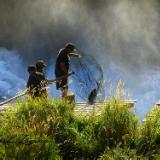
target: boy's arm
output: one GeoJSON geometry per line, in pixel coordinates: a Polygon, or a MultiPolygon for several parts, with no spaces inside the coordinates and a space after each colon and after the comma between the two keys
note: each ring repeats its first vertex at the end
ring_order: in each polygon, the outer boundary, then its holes
{"type": "Polygon", "coordinates": [[[82,58],[80,57],[82,56],[77,53],[72,52],[68,54],[70,55],[69,56],[80,58],[82,58]]]}

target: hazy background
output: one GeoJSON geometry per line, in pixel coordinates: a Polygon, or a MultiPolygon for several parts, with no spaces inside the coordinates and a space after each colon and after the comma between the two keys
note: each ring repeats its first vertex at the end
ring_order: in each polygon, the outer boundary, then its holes
{"type": "Polygon", "coordinates": [[[0,50],[0,96],[2,97],[14,95],[18,90],[23,89],[24,84],[27,77],[26,68],[27,65],[35,62],[35,60],[43,58],[50,67],[48,70],[49,77],[53,77],[54,70],[52,70],[55,59],[59,49],[67,42],[72,42],[76,45],[78,49],[88,54],[94,55],[102,66],[104,71],[106,86],[106,95],[110,84],[116,85],[118,80],[121,79],[125,82],[125,87],[131,91],[133,99],[137,99],[136,111],[139,115],[143,116],[160,98],[160,55],[159,51],[160,47],[160,4],[159,0],[73,0],[0,0],[0,46],[2,47],[0,50]]]}

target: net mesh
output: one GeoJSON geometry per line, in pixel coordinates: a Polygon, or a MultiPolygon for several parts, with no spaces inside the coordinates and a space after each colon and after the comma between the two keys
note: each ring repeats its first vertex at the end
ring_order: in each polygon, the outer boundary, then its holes
{"type": "Polygon", "coordinates": [[[77,95],[80,100],[87,101],[90,103],[94,103],[96,101],[103,100],[104,98],[103,76],[103,72],[102,67],[98,63],[93,56],[84,54],[85,53],[81,53],[82,57],[83,58],[77,59],[79,58],[75,58],[71,60],[71,67],[70,67],[75,73],[72,77],[72,89],[75,94],[76,95],[77,95]]]}

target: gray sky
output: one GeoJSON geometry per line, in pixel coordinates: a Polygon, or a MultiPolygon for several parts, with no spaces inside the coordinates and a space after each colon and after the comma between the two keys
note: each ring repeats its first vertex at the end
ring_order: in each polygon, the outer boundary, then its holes
{"type": "Polygon", "coordinates": [[[11,49],[17,49],[21,50],[21,54],[28,59],[36,58],[41,56],[50,58],[57,54],[58,49],[63,46],[66,42],[71,41],[76,44],[78,48],[87,50],[91,54],[101,55],[102,59],[108,59],[124,65],[128,67],[130,66],[133,68],[134,66],[141,67],[145,66],[159,68],[159,62],[160,58],[159,49],[160,44],[159,37],[159,20],[160,22],[159,13],[159,5],[158,0],[122,0],[118,1],[114,0],[101,0],[97,1],[91,0],[62,0],[58,1],[54,0],[1,0],[0,3],[0,19],[1,23],[0,28],[0,42],[1,46],[11,49]]]}

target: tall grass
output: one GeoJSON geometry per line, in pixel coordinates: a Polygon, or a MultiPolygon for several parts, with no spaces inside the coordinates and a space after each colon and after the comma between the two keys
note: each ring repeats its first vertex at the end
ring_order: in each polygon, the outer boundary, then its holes
{"type": "MultiPolygon", "coordinates": [[[[135,115],[130,111],[129,110],[127,104],[124,103],[119,100],[113,99],[111,99],[105,106],[103,111],[99,118],[98,131],[97,137],[102,147],[103,148],[107,146],[111,147],[122,146],[124,145],[125,141],[125,137],[129,137],[131,142],[132,139],[134,141],[135,136],[136,138],[137,123],[138,121],[135,115]]],[[[134,144],[133,143],[131,144],[130,142],[130,146],[134,144]]]]}
{"type": "Polygon", "coordinates": [[[160,149],[160,108],[156,107],[155,106],[154,110],[149,113],[148,114],[145,120],[141,126],[139,128],[139,136],[137,142],[138,152],[143,153],[145,155],[150,156],[154,156],[158,153],[159,155],[160,149]]]}
{"type": "Polygon", "coordinates": [[[22,102],[13,107],[10,111],[6,112],[0,116],[0,159],[41,159],[52,159],[59,160],[57,159],[73,160],[86,159],[90,160],[99,159],[105,160],[116,159],[125,159],[130,158],[135,159],[137,158],[144,159],[148,156],[152,158],[157,158],[159,154],[160,134],[160,111],[155,109],[154,118],[149,118],[142,124],[138,127],[138,120],[135,114],[130,111],[125,103],[116,97],[110,99],[108,103],[104,103],[102,113],[98,115],[91,113],[87,115],[79,115],[74,112],[74,105],[68,104],[67,101],[60,101],[52,100],[48,101],[44,100],[31,100],[27,102],[22,102]]]}

